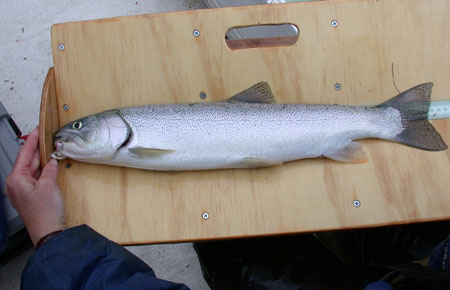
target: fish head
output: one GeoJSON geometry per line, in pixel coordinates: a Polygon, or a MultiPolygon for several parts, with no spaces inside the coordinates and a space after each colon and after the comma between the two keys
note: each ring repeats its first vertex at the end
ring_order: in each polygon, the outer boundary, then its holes
{"type": "Polygon", "coordinates": [[[118,111],[113,110],[90,116],[73,121],[60,128],[54,135],[54,143],[56,148],[56,152],[60,156],[68,157],[76,160],[92,162],[99,162],[111,160],[120,147],[127,141],[130,135],[130,128],[126,121],[121,117],[118,111]]]}

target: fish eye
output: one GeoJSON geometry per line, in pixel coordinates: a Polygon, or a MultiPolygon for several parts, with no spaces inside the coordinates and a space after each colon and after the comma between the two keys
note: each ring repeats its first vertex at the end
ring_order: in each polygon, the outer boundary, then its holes
{"type": "Polygon", "coordinates": [[[72,125],[72,128],[78,130],[79,130],[83,127],[83,123],[80,121],[76,121],[78,122],[74,122],[72,125]]]}

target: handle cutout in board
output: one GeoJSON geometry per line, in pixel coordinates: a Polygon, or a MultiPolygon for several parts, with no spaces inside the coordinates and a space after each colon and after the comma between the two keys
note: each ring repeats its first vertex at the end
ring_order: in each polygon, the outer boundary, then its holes
{"type": "Polygon", "coordinates": [[[228,47],[233,50],[240,49],[274,47],[282,47],[294,45],[298,41],[299,35],[299,30],[297,26],[291,23],[286,23],[282,24],[265,24],[230,28],[225,35],[225,40],[228,47]]]}

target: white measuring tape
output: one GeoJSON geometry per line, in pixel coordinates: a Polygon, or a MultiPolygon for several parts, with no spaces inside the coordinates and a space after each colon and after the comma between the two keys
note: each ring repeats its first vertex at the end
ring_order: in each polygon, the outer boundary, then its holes
{"type": "Polygon", "coordinates": [[[430,103],[430,107],[428,115],[428,119],[432,120],[435,119],[441,119],[450,118],[450,101],[435,101],[430,103]]]}

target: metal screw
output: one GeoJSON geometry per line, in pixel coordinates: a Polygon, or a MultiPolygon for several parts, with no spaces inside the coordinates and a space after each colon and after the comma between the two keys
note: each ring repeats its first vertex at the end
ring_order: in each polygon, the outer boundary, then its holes
{"type": "Polygon", "coordinates": [[[63,107],[64,110],[67,111],[68,111],[70,107],[68,106],[70,105],[64,104],[63,107]]]}
{"type": "Polygon", "coordinates": [[[201,91],[199,95],[201,99],[206,99],[207,95],[206,93],[202,91],[202,93],[201,91]]]}
{"type": "Polygon", "coordinates": [[[335,90],[339,90],[337,91],[341,90],[341,84],[340,83],[336,83],[334,86],[335,90]]]}
{"type": "Polygon", "coordinates": [[[209,219],[210,216],[208,212],[204,212],[202,215],[202,218],[205,220],[209,219]]]}
{"type": "Polygon", "coordinates": [[[196,28],[193,32],[193,36],[195,37],[199,37],[200,35],[200,31],[197,29],[196,28]]]}
{"type": "Polygon", "coordinates": [[[66,163],[65,167],[68,169],[71,168],[72,164],[73,163],[67,162],[69,163],[66,163]]]}
{"type": "Polygon", "coordinates": [[[355,200],[354,199],[353,204],[355,207],[360,207],[361,203],[359,200],[355,200]]]}
{"type": "Polygon", "coordinates": [[[332,20],[331,22],[331,26],[334,28],[336,28],[338,25],[338,21],[336,20],[332,20]]]}
{"type": "Polygon", "coordinates": [[[61,51],[65,49],[64,43],[63,45],[62,43],[58,45],[58,49],[61,51]]]}

